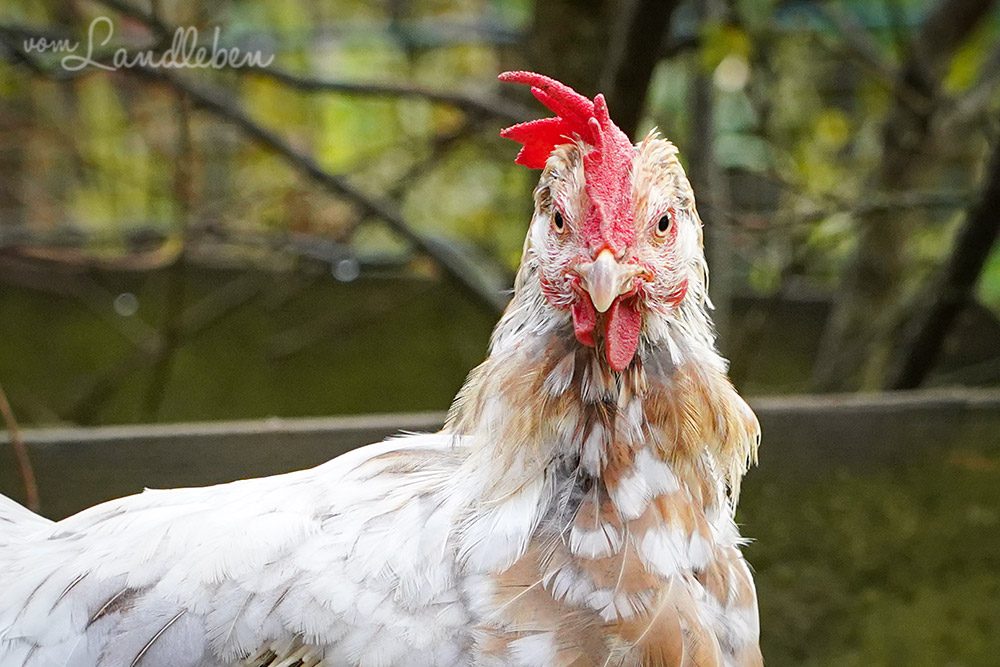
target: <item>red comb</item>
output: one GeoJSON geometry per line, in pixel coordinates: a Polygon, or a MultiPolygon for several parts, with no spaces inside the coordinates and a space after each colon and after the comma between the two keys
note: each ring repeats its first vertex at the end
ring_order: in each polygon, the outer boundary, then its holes
{"type": "Polygon", "coordinates": [[[530,85],[534,96],[557,116],[518,124],[502,130],[500,135],[523,144],[515,162],[530,168],[541,169],[556,146],[572,142],[575,136],[593,148],[583,158],[586,190],[591,207],[582,223],[582,234],[594,251],[607,246],[618,256],[632,240],[634,233],[632,206],[631,168],[635,150],[627,136],[611,121],[604,97],[599,94],[591,101],[564,84],[537,73],[516,71],[499,74],[500,81],[530,85]]]}

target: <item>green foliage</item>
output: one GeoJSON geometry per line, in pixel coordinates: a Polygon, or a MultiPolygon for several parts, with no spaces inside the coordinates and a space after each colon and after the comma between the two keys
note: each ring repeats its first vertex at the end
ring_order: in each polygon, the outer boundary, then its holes
{"type": "MultiPolygon", "coordinates": [[[[871,191],[870,182],[881,151],[881,123],[893,97],[892,87],[874,70],[857,59],[835,28],[812,10],[767,0],[740,0],[724,18],[697,25],[679,19],[674,33],[699,40],[695,49],[659,63],[652,82],[642,132],[656,124],[681,148],[684,161],[698,152],[691,134],[693,77],[704,73],[714,83],[714,159],[723,169],[780,183],[783,190],[762,209],[754,194],[733,189],[728,213],[738,227],[746,224],[744,213],[751,209],[753,232],[739,237],[738,285],[770,292],[801,276],[823,287],[832,286],[854,244],[850,207],[887,194],[871,191]]],[[[28,161],[46,168],[45,200],[28,199],[26,218],[36,227],[72,225],[113,234],[139,225],[177,231],[180,211],[190,209],[192,220],[250,231],[299,231],[338,236],[359,225],[356,213],[216,121],[195,111],[192,122],[193,155],[181,155],[177,99],[165,90],[152,90],[127,77],[110,77],[94,72],[70,84],[72,105],[63,90],[6,65],[0,84],[8,101],[38,111],[23,118],[28,161]],[[179,163],[192,161],[192,202],[178,202],[179,163]]],[[[532,178],[509,162],[515,147],[494,138],[501,121],[470,118],[454,107],[413,98],[301,93],[271,80],[239,73],[196,73],[234,93],[232,101],[330,171],[347,174],[368,193],[389,191],[422,231],[472,243],[509,270],[517,263],[532,178]]],[[[336,0],[324,4],[240,2],[200,8],[181,4],[160,8],[169,23],[198,26],[204,39],[219,25],[224,43],[260,45],[285,70],[350,81],[409,82],[444,91],[481,91],[496,88],[495,72],[525,58],[487,36],[493,31],[530,31],[535,5],[529,0],[420,0],[397,10],[357,0],[336,0]]],[[[907,0],[889,8],[852,1],[841,7],[867,28],[871,43],[889,66],[900,57],[897,31],[913,31],[926,10],[926,1],[907,0]]],[[[967,92],[984,74],[998,33],[996,20],[986,21],[950,63],[943,87],[951,96],[967,92]]],[[[967,166],[981,151],[981,136],[967,132],[948,141],[948,167],[932,168],[919,187],[935,188],[940,173],[956,191],[973,187],[967,166]]],[[[910,210],[923,242],[914,256],[934,264],[946,248],[947,228],[934,222],[954,211],[910,210]]],[[[63,16],[55,4],[16,1],[1,12],[7,20],[27,24],[53,23],[63,16]]],[[[126,29],[119,18],[115,41],[139,49],[149,37],[126,29]]],[[[92,3],[68,28],[82,38],[89,18],[110,12],[92,3]]],[[[385,245],[386,250],[406,250],[399,243],[385,245]]]]}
{"type": "Polygon", "coordinates": [[[995,65],[995,61],[991,63],[990,58],[997,39],[997,27],[995,23],[986,22],[974,32],[973,36],[962,45],[951,62],[943,82],[944,89],[952,94],[959,93],[970,89],[979,77],[990,74],[985,69],[995,65]]]}
{"type": "MultiPolygon", "coordinates": [[[[30,202],[26,216],[34,226],[74,224],[86,232],[117,234],[137,225],[177,231],[181,209],[190,211],[190,220],[253,232],[290,230],[337,236],[357,225],[356,213],[214,119],[195,111],[185,131],[175,96],[165,90],[141,87],[136,79],[106,76],[96,71],[74,81],[71,115],[59,114],[67,105],[62,91],[42,82],[13,86],[30,80],[24,71],[4,65],[3,87],[16,106],[24,103],[25,94],[37,98],[38,115],[25,115],[23,133],[41,139],[27,144],[30,160],[56,165],[49,175],[59,185],[43,189],[48,200],[30,202]],[[190,164],[190,201],[180,202],[181,164],[190,164]],[[189,130],[193,138],[192,154],[182,154],[181,134],[189,130]],[[79,158],[76,172],[63,159],[68,151],[79,158]],[[62,141],[51,141],[52,128],[60,128],[62,141]],[[136,90],[150,91],[148,98],[137,98],[136,90]]],[[[332,172],[348,174],[364,191],[376,194],[390,189],[425,233],[466,239],[488,251],[510,270],[516,263],[527,198],[531,186],[509,159],[516,149],[508,145],[504,159],[497,160],[498,141],[481,144],[484,133],[493,138],[500,123],[472,128],[438,155],[433,143],[463,129],[464,114],[450,106],[410,97],[302,93],[267,78],[238,73],[197,72],[205,81],[232,89],[234,104],[332,172]]],[[[213,28],[220,25],[222,44],[255,44],[275,54],[275,65],[290,71],[350,81],[410,82],[440,91],[493,87],[499,65],[496,47],[482,40],[455,40],[437,34],[437,20],[475,23],[490,18],[524,25],[532,6],[522,0],[413,3],[398,25],[387,25],[385,8],[351,0],[340,0],[326,5],[239,3],[198,10],[183,5],[162,8],[168,23],[198,27],[202,43],[210,40],[213,28]],[[428,39],[431,46],[410,47],[428,39]]],[[[116,29],[115,43],[137,49],[149,46],[113,13],[116,29]]],[[[12,17],[44,24],[54,19],[30,3],[15,3],[12,17]]],[[[109,13],[105,8],[88,6],[88,13],[68,29],[82,37],[90,17],[109,13]]],[[[397,252],[406,247],[388,242],[382,249],[397,252]]]]}
{"type": "Polygon", "coordinates": [[[978,296],[981,301],[997,312],[1000,312],[1000,247],[992,253],[979,282],[978,287],[978,296]]]}
{"type": "Polygon", "coordinates": [[[729,56],[736,55],[748,60],[752,53],[752,43],[749,35],[741,28],[733,25],[716,22],[707,22],[701,29],[702,46],[700,50],[700,64],[707,71],[713,71],[729,56]]]}

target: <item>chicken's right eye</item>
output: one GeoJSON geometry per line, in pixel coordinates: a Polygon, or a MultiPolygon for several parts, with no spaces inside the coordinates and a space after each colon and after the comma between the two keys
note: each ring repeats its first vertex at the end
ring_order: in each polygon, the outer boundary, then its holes
{"type": "Polygon", "coordinates": [[[556,210],[552,218],[555,229],[560,232],[564,231],[565,224],[564,219],[562,213],[558,210],[556,210]]]}

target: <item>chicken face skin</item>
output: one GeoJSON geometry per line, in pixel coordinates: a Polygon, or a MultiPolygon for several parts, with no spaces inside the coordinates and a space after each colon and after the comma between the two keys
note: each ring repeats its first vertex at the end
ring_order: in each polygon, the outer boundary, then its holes
{"type": "Polygon", "coordinates": [[[525,250],[536,258],[541,289],[551,309],[570,312],[576,339],[583,345],[603,348],[613,369],[623,371],[632,361],[642,338],[656,343],[671,320],[683,320],[680,306],[687,296],[692,282],[705,283],[701,223],[696,211],[692,190],[679,162],[674,145],[652,133],[635,148],[629,172],[631,190],[623,204],[628,209],[604,213],[618,216],[615,221],[629,226],[619,237],[628,241],[617,249],[597,238],[588,227],[593,204],[588,194],[583,158],[591,147],[579,141],[558,146],[549,158],[534,193],[535,208],[525,250]]]}

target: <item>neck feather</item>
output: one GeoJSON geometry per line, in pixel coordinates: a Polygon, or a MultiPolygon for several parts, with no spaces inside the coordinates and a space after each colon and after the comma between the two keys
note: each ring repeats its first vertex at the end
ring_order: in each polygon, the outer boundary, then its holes
{"type": "Polygon", "coordinates": [[[577,471],[595,479],[614,475],[618,464],[630,461],[643,448],[678,469],[698,469],[715,477],[735,495],[748,465],[755,457],[760,432],[755,415],[730,384],[725,372],[725,362],[715,350],[710,321],[701,304],[689,302],[671,317],[661,316],[647,329],[635,359],[623,373],[612,372],[599,349],[583,347],[574,339],[569,314],[549,307],[534,281],[519,276],[514,298],[494,332],[488,359],[473,371],[453,404],[446,430],[475,437],[487,468],[510,492],[529,479],[543,476],[556,466],[577,471]]]}
{"type": "Polygon", "coordinates": [[[549,306],[533,282],[519,277],[512,301],[493,334],[489,358],[472,372],[454,402],[445,430],[471,438],[473,449],[460,476],[468,510],[460,529],[463,559],[486,571],[504,571],[526,552],[531,538],[545,521],[562,527],[585,506],[607,507],[624,522],[642,516],[653,499],[680,487],[703,517],[715,516],[736,535],[731,517],[742,476],[756,451],[759,430],[754,414],[729,383],[723,362],[714,349],[707,317],[691,311],[675,323],[662,323],[645,335],[634,361],[623,373],[611,371],[601,350],[581,346],[574,337],[569,316],[549,306]]]}

